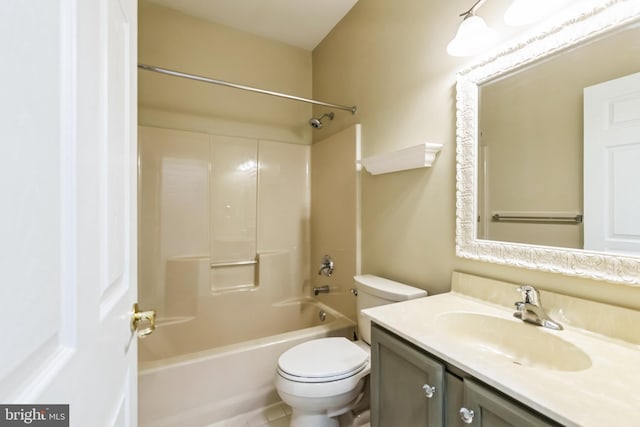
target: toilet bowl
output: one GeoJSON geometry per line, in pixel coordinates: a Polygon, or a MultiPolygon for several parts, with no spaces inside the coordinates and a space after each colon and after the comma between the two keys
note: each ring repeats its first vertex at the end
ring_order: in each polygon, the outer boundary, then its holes
{"type": "Polygon", "coordinates": [[[290,427],[341,427],[338,417],[355,407],[363,398],[368,391],[364,388],[366,378],[370,372],[370,321],[360,311],[372,307],[427,296],[426,291],[376,276],[364,275],[354,277],[357,293],[358,329],[362,341],[352,341],[343,337],[334,337],[312,340],[298,345],[283,353],[278,361],[275,385],[281,399],[292,408],[290,427]]]}
{"type": "Polygon", "coordinates": [[[332,337],[313,340],[301,344],[284,353],[279,360],[276,379],[276,387],[280,396],[293,410],[291,421],[291,426],[322,427],[335,427],[339,425],[336,417],[350,410],[363,395],[364,379],[370,372],[370,358],[369,351],[343,337],[332,337]]]}

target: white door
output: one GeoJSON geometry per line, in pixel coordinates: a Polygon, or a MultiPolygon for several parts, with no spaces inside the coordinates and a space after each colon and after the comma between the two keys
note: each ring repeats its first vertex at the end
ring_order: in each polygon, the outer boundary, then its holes
{"type": "MultiPolygon", "coordinates": [[[[70,404],[70,426],[127,426],[136,424],[136,338],[129,328],[131,308],[136,298],[136,67],[137,1],[131,0],[1,0],[0,5],[0,208],[0,340],[0,404],[46,405],[70,404]]],[[[38,408],[39,417],[53,415],[52,410],[38,408]]],[[[0,424],[12,414],[0,410],[0,424]]]]}
{"type": "Polygon", "coordinates": [[[640,254],[640,162],[640,72],[584,89],[584,248],[590,250],[636,254],[640,254]]]}

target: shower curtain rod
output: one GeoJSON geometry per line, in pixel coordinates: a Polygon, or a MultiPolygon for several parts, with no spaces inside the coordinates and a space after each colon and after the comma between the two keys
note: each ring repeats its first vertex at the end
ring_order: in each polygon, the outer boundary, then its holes
{"type": "Polygon", "coordinates": [[[347,106],[329,103],[295,96],[248,86],[229,82],[180,72],[159,67],[142,64],[138,64],[138,68],[145,70],[182,78],[199,81],[201,82],[220,85],[233,88],[284,98],[333,108],[349,111],[353,114],[355,114],[357,110],[357,106],[347,106]]]}

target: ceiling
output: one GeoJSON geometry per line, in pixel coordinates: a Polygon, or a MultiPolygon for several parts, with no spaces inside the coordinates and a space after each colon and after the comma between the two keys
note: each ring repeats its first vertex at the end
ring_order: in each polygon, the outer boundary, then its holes
{"type": "Polygon", "coordinates": [[[154,3],[178,10],[184,13],[263,37],[312,51],[331,30],[354,5],[359,0],[148,0],[154,3]]]}

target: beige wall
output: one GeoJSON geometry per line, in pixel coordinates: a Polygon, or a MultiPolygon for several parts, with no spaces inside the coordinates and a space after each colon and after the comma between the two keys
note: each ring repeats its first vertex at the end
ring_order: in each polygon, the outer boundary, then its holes
{"type": "Polygon", "coordinates": [[[310,233],[311,255],[311,286],[330,286],[330,294],[320,294],[318,298],[350,318],[356,321],[355,299],[350,290],[353,286],[353,276],[359,273],[358,258],[357,231],[359,226],[357,218],[357,175],[355,162],[358,158],[359,140],[359,125],[354,125],[321,141],[314,143],[311,149],[311,222],[310,233]],[[334,262],[335,269],[331,277],[317,274],[324,254],[329,254],[334,262]]]}
{"type": "MultiPolygon", "coordinates": [[[[362,153],[364,157],[425,142],[445,144],[433,168],[376,176],[362,172],[362,272],[380,275],[424,288],[433,293],[449,291],[451,270],[458,270],[518,283],[526,282],[541,288],[640,309],[640,289],[607,283],[460,259],[455,254],[455,72],[471,60],[452,58],[445,53],[446,45],[453,36],[460,21],[459,14],[470,5],[459,2],[412,0],[361,0],[313,52],[313,94],[315,98],[347,104],[358,104],[357,115],[337,114],[335,120],[313,136],[317,141],[356,122],[362,123],[362,153]]],[[[492,27],[507,35],[516,31],[502,25],[502,15],[510,2],[505,0],[484,3],[480,13],[492,27]]]]}
{"type": "MultiPolygon", "coordinates": [[[[139,4],[139,62],[175,70],[303,97],[311,97],[311,52],[219,25],[141,0],[139,4]]],[[[149,71],[139,71],[139,94],[140,116],[139,124],[213,133],[221,133],[239,136],[267,138],[299,143],[310,143],[311,131],[307,121],[311,115],[311,105],[270,96],[153,73],[149,71]]]]}

